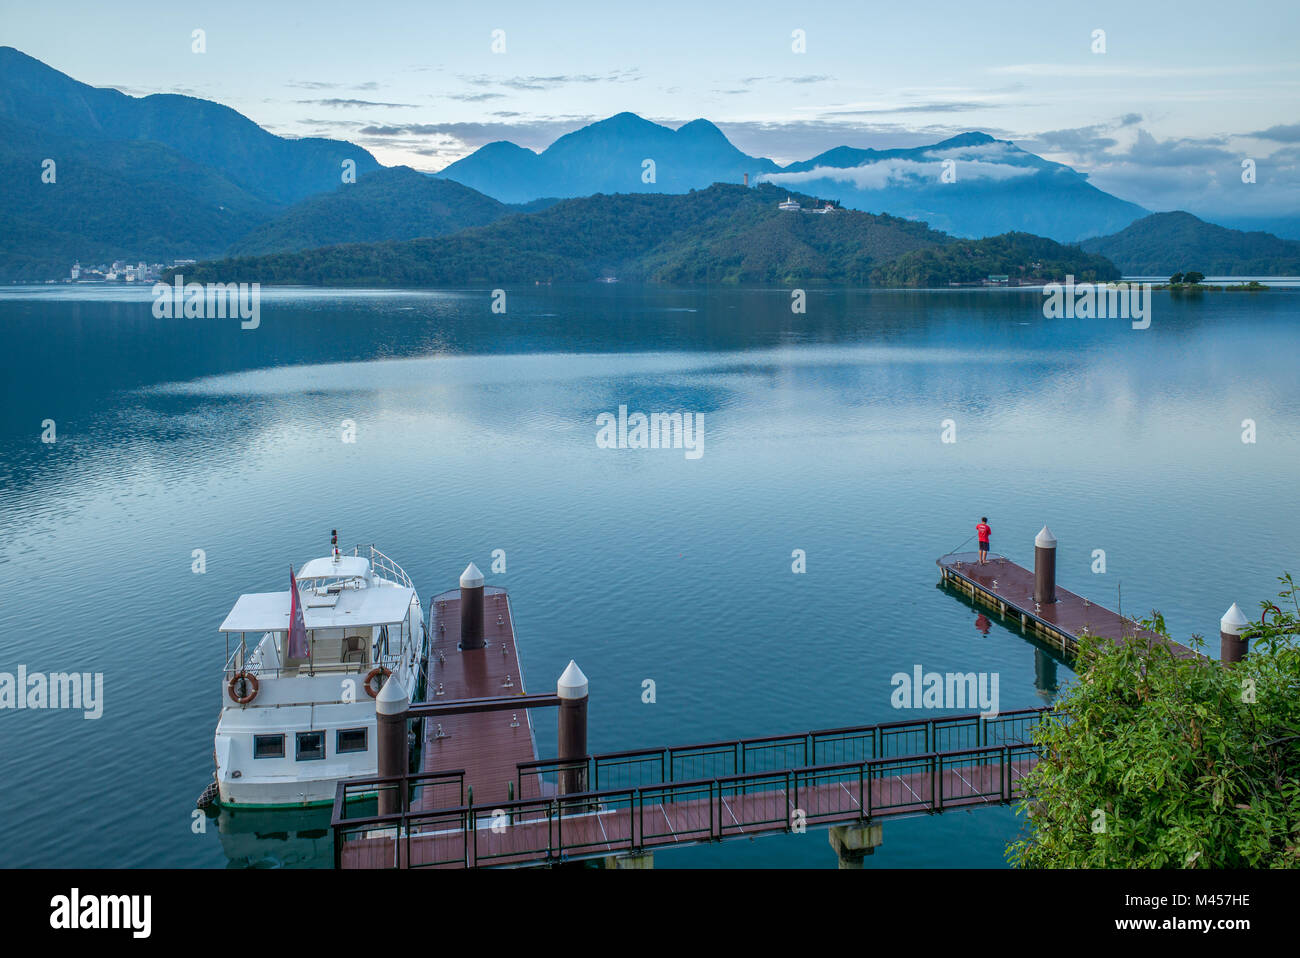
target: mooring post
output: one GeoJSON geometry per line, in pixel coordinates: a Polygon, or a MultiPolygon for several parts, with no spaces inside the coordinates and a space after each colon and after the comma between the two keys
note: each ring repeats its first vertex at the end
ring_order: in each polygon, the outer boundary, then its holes
{"type": "Polygon", "coordinates": [[[484,577],[475,564],[471,561],[460,577],[460,625],[461,635],[460,646],[462,651],[483,648],[484,644],[484,577]]]}
{"type": "MultiPolygon", "coordinates": [[[[557,695],[561,700],[558,710],[558,756],[561,761],[585,762],[587,755],[587,726],[588,680],[572,659],[557,682],[557,695]]],[[[585,766],[561,769],[559,777],[559,790],[562,795],[585,791],[585,766]]]]}
{"type": "MultiPolygon", "coordinates": [[[[407,716],[410,701],[400,682],[391,675],[381,689],[376,699],[377,751],[378,777],[405,777],[408,772],[407,716]]],[[[383,815],[404,811],[406,792],[405,781],[396,785],[380,786],[378,797],[378,814],[383,815]]]]}
{"type": "Polygon", "coordinates": [[[1234,602],[1221,619],[1220,626],[1221,650],[1220,660],[1224,663],[1234,663],[1243,660],[1248,651],[1248,641],[1240,636],[1251,623],[1234,602]]]}
{"type": "Polygon", "coordinates": [[[1042,605],[1056,602],[1055,580],[1057,540],[1045,524],[1035,539],[1034,590],[1034,601],[1042,605]]]}

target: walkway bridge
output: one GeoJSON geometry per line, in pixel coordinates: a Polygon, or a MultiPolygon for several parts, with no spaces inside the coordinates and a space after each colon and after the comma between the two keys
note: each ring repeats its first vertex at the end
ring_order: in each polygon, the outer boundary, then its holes
{"type": "Polygon", "coordinates": [[[655,848],[688,845],[821,826],[866,825],[884,818],[938,813],[951,809],[1007,804],[1020,798],[1020,781],[1038,759],[1031,732],[1050,709],[1037,707],[988,717],[962,715],[756,738],[517,763],[514,780],[505,784],[508,800],[476,804],[463,769],[340,782],[333,812],[335,868],[447,868],[546,865],[565,861],[642,853],[655,848]],[[396,812],[377,815],[375,794],[397,792],[396,812]]]}

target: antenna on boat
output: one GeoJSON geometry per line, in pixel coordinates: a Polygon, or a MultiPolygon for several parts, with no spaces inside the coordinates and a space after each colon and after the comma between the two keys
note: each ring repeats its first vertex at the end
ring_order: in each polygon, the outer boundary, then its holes
{"type": "Polygon", "coordinates": [[[340,560],[340,553],[338,547],[338,536],[337,529],[332,529],[332,536],[331,540],[332,552],[332,559],[334,563],[338,563],[340,560]]]}

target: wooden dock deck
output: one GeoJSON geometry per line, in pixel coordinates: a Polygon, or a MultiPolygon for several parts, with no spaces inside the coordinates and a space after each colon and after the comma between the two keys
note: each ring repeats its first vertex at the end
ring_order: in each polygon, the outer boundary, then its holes
{"type": "Polygon", "coordinates": [[[1154,641],[1169,648],[1179,658],[1205,658],[1202,654],[1147,630],[1140,629],[1137,623],[1060,586],[1055,586],[1056,602],[1039,605],[1034,601],[1034,573],[1002,555],[990,553],[987,564],[979,565],[977,552],[947,554],[936,561],[941,571],[941,582],[966,594],[975,602],[993,610],[1005,619],[1018,623],[1025,632],[1036,634],[1069,656],[1076,655],[1079,636],[1084,634],[1108,638],[1117,643],[1134,639],[1154,641]]]}
{"type": "MultiPolygon", "coordinates": [[[[430,629],[431,633],[427,702],[436,703],[525,694],[525,684],[517,648],[512,611],[506,590],[487,586],[484,597],[484,648],[460,651],[460,596],[457,589],[442,593],[431,601],[430,629]]],[[[537,798],[539,794],[509,795],[511,783],[515,782],[517,765],[538,758],[531,713],[523,708],[518,712],[492,712],[450,715],[425,720],[419,771],[432,773],[450,769],[463,769],[465,787],[473,789],[474,803],[503,803],[512,798],[537,798]]],[[[441,797],[434,788],[419,789],[411,804],[414,811],[437,807],[441,797]]],[[[526,781],[523,788],[535,791],[537,786],[526,781]]]]}

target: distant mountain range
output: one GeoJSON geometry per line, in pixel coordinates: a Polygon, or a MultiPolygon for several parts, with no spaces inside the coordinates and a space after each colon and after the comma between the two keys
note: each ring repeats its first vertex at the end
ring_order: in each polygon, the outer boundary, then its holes
{"type": "Polygon", "coordinates": [[[849,208],[915,218],[957,236],[978,237],[1014,230],[1037,233],[1064,242],[1119,230],[1148,211],[1093,187],[1083,175],[982,133],[966,133],[926,147],[888,150],[837,148],[782,168],[770,159],[750,156],[737,149],[714,124],[699,118],[675,130],[625,112],[561,137],[539,154],[504,141],[489,144],[438,173],[506,202],[522,202],[544,196],[575,197],[604,192],[679,192],[720,182],[740,182],[744,175],[817,196],[835,199],[849,208]]]}
{"type": "Polygon", "coordinates": [[[915,221],[854,211],[811,212],[813,197],[796,195],[809,211],[784,211],[777,205],[789,194],[769,184],[750,189],[728,183],[684,194],[625,193],[566,200],[536,213],[515,215],[437,239],[339,246],[201,264],[183,270],[186,280],[329,285],[467,286],[587,282],[611,276],[626,280],[684,285],[725,284],[867,284],[885,282],[914,285],[980,281],[992,272],[1028,279],[1055,279],[1070,273],[1081,279],[1117,279],[1120,273],[1104,258],[1039,237],[1016,234],[960,243],[915,221]],[[920,251],[931,254],[920,262],[907,259],[920,251]]]}
{"type": "Polygon", "coordinates": [[[840,147],[766,177],[767,181],[819,195],[833,197],[851,208],[891,214],[924,221],[934,228],[963,237],[979,237],[1010,231],[1030,232],[1066,243],[1120,229],[1148,211],[1093,187],[1082,174],[983,133],[968,132],[926,147],[880,150],[840,147]]]}
{"type": "MultiPolygon", "coordinates": [[[[512,220],[519,214],[544,210],[560,197],[686,194],[718,183],[769,182],[763,203],[778,191],[838,201],[844,207],[905,218],[963,238],[1015,232],[1071,241],[1089,236],[1089,251],[1111,250],[1125,268],[1198,268],[1205,272],[1269,272],[1293,262],[1293,245],[1264,233],[1241,234],[1187,217],[1205,229],[1147,228],[1144,209],[1092,187],[1082,175],[982,133],[966,133],[926,147],[885,151],[840,147],[786,167],[739,151],[713,123],[700,119],[673,129],[625,112],[565,135],[539,154],[507,142],[491,143],[436,175],[380,166],[369,152],[345,141],[277,138],[234,110],[209,101],[178,95],[129,96],[115,90],[90,87],[10,47],[0,47],[0,250],[0,281],[63,278],[74,259],[87,263],[258,255],[335,245],[430,239],[512,220]],[[343,166],[355,166],[356,182],[344,182],[343,166]],[[53,161],[53,183],[42,180],[47,160],[53,161]]],[[[655,275],[769,276],[772,270],[862,277],[862,269],[826,249],[759,267],[714,236],[707,248],[720,261],[673,267],[612,256],[630,270],[655,275]]],[[[565,274],[580,275],[589,259],[563,258],[565,274]]],[[[627,211],[607,196],[597,207],[627,211]]],[[[916,269],[962,269],[959,261],[916,269]]],[[[612,228],[600,236],[621,249],[612,228]]]]}
{"type": "Polygon", "coordinates": [[[146,258],[152,260],[219,255],[234,240],[297,201],[341,185],[343,161],[352,160],[358,176],[380,168],[368,151],[347,142],[323,139],[286,139],[270,134],[236,111],[204,99],[165,94],[136,98],[112,89],[90,87],[11,47],[0,47],[0,172],[6,187],[0,194],[0,280],[66,275],[72,259],[146,258]],[[46,159],[54,160],[53,183],[41,180],[46,159]]]}
{"type": "Polygon", "coordinates": [[[1126,274],[1168,276],[1176,272],[1195,270],[1207,275],[1261,276],[1300,275],[1300,242],[1282,239],[1265,232],[1245,232],[1208,223],[1189,213],[1179,211],[1154,214],[1136,221],[1115,234],[1086,240],[1080,244],[1084,249],[1107,257],[1126,274]]]}
{"type": "Polygon", "coordinates": [[[718,182],[740,183],[745,174],[775,173],[781,168],[771,160],[748,156],[731,144],[715,125],[704,119],[694,120],[675,130],[624,111],[559,138],[540,154],[505,141],[490,143],[437,174],[464,184],[505,202],[525,202],[547,196],[569,198],[605,193],[682,193],[718,182]]]}

